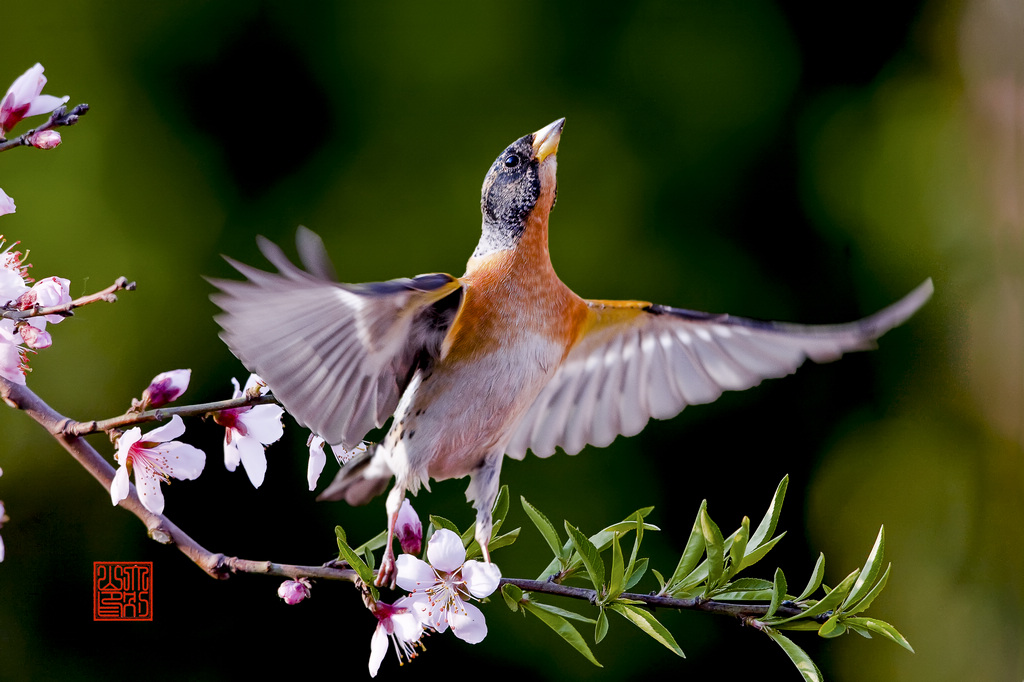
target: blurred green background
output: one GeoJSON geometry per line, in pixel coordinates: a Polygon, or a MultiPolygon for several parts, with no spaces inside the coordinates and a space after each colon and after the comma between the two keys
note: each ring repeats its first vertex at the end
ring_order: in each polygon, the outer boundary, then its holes
{"type": "MultiPolygon", "coordinates": [[[[93,108],[55,151],[15,150],[0,158],[0,186],[17,201],[18,213],[0,218],[0,232],[30,248],[34,275],[70,277],[74,296],[98,290],[123,274],[139,283],[115,305],[93,306],[53,329],[54,346],[32,358],[31,388],[69,417],[87,419],[119,415],[159,371],[192,367],[191,403],[224,398],[243,369],[218,340],[205,276],[231,276],[220,254],[257,264],[257,233],[289,246],[299,223],[321,232],[345,281],[372,281],[438,270],[459,274],[479,235],[478,191],[484,172],[505,144],[564,115],[568,120],[559,153],[559,201],[551,222],[551,254],[561,278],[587,298],[640,298],[695,309],[812,323],[851,320],[885,306],[931,275],[937,295],[917,316],[882,340],[879,348],[695,408],[604,449],[504,464],[503,480],[555,520],[566,518],[591,533],[647,504],[663,532],[647,538],[653,566],[670,573],[701,499],[727,533],[747,514],[759,519],[782,475],[792,475],[781,527],[789,532],[774,559],[795,586],[804,582],[819,551],[827,555],[827,583],[861,565],[882,523],[894,571],[874,614],[897,625],[918,651],[914,656],[887,641],[796,635],[831,680],[1020,680],[1024,674],[1024,502],[1024,204],[1024,5],[996,0],[871,2],[811,9],[797,2],[629,3],[536,2],[445,6],[327,2],[4,3],[0,89],[37,61],[46,66],[47,92],[93,108]]],[[[310,601],[288,608],[276,596],[277,580],[252,576],[214,582],[174,550],[157,544],[27,416],[1,410],[0,495],[11,519],[2,530],[8,557],[0,567],[0,678],[13,680],[129,678],[219,680],[282,670],[364,675],[373,621],[348,585],[316,584],[310,601]],[[91,618],[91,567],[98,559],[155,561],[155,620],[150,623],[94,623],[91,618]]],[[[530,675],[538,679],[745,678],[771,671],[797,679],[784,654],[760,634],[722,617],[667,613],[663,619],[689,656],[681,661],[619,618],[595,653],[606,667],[594,668],[532,618],[523,622],[497,601],[484,608],[491,634],[474,647],[446,635],[429,637],[427,654],[400,670],[389,653],[381,678],[438,673],[530,675]]],[[[209,454],[203,477],[167,489],[167,514],[210,550],[253,559],[316,564],[332,557],[336,522],[357,542],[384,527],[383,499],[361,509],[314,503],[304,483],[306,433],[291,422],[283,442],[270,448],[268,480],[259,491],[221,465],[220,428],[194,421],[186,438],[209,454]]],[[[496,555],[506,576],[534,577],[546,563],[543,544],[516,502],[508,527],[524,526],[521,543],[496,555]]],[[[463,481],[451,481],[414,500],[419,510],[471,523],[463,481]]]]}

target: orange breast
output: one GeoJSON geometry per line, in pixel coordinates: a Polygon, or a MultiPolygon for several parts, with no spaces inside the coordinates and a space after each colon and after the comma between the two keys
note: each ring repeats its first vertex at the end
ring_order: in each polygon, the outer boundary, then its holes
{"type": "Polygon", "coordinates": [[[465,301],[448,338],[446,360],[462,359],[510,347],[527,336],[539,336],[564,346],[566,354],[581,332],[588,317],[588,305],[558,278],[550,262],[547,244],[547,219],[533,216],[516,248],[470,259],[466,273],[460,280],[465,286],[465,301]]]}

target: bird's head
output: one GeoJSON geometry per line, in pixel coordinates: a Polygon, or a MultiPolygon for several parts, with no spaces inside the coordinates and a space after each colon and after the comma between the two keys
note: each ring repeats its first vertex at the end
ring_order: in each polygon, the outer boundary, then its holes
{"type": "Polygon", "coordinates": [[[557,148],[565,119],[561,118],[533,133],[516,140],[499,155],[488,171],[483,184],[481,197],[482,225],[483,234],[475,252],[474,257],[514,247],[522,236],[531,218],[546,218],[555,200],[556,188],[557,148]]]}

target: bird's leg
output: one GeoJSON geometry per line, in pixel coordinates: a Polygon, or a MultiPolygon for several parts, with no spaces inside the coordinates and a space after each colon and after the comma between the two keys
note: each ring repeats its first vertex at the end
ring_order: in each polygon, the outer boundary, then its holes
{"type": "Polygon", "coordinates": [[[489,506],[486,512],[478,511],[476,526],[475,538],[479,544],[486,562],[490,564],[489,546],[492,530],[492,515],[489,506]]]}
{"type": "Polygon", "coordinates": [[[394,590],[397,575],[396,570],[396,561],[393,548],[393,541],[398,515],[404,499],[405,489],[401,486],[396,484],[389,493],[386,502],[386,508],[388,515],[388,528],[385,552],[381,564],[374,582],[376,586],[380,587],[386,584],[394,590]]]}
{"type": "Polygon", "coordinates": [[[486,458],[483,464],[471,474],[471,481],[467,491],[467,499],[473,501],[477,514],[475,538],[480,546],[485,560],[490,564],[489,546],[492,530],[492,510],[499,491],[499,479],[500,467],[504,456],[502,451],[496,454],[486,458]]]}

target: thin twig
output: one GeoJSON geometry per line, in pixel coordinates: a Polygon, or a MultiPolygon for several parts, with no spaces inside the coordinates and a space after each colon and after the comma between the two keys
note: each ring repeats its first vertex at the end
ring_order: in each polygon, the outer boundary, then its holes
{"type": "Polygon", "coordinates": [[[25,310],[18,310],[8,305],[0,307],[0,317],[17,321],[32,317],[57,314],[68,317],[73,315],[73,309],[97,302],[116,302],[117,297],[114,293],[121,290],[134,291],[136,287],[136,282],[130,282],[124,277],[119,277],[113,284],[98,292],[76,299],[65,304],[43,307],[38,305],[25,310]]]}
{"type": "MultiPolygon", "coordinates": [[[[632,593],[620,594],[620,599],[631,600],[643,603],[647,606],[680,610],[691,610],[728,615],[742,619],[766,615],[769,608],[769,604],[749,604],[720,601],[698,597],[681,599],[660,595],[632,593]]],[[[598,597],[597,590],[563,585],[555,582],[509,578],[502,578],[500,584],[512,584],[526,592],[535,592],[583,600],[595,604],[598,597]]],[[[778,606],[774,614],[787,617],[803,614],[803,609],[793,606],[778,606]]]]}
{"type": "Polygon", "coordinates": [[[80,117],[89,111],[89,105],[82,103],[68,111],[66,106],[59,107],[52,112],[49,121],[15,138],[8,140],[0,139],[0,152],[19,147],[32,145],[31,138],[34,134],[59,127],[74,125],[80,117]]]}
{"type": "Polygon", "coordinates": [[[71,436],[81,436],[117,428],[122,428],[153,421],[162,421],[175,415],[184,416],[199,416],[228,409],[266,404],[280,404],[272,394],[251,397],[243,395],[242,397],[206,403],[168,408],[164,407],[139,413],[129,413],[116,417],[98,421],[78,422],[70,420],[62,428],[63,434],[71,436]]]}

